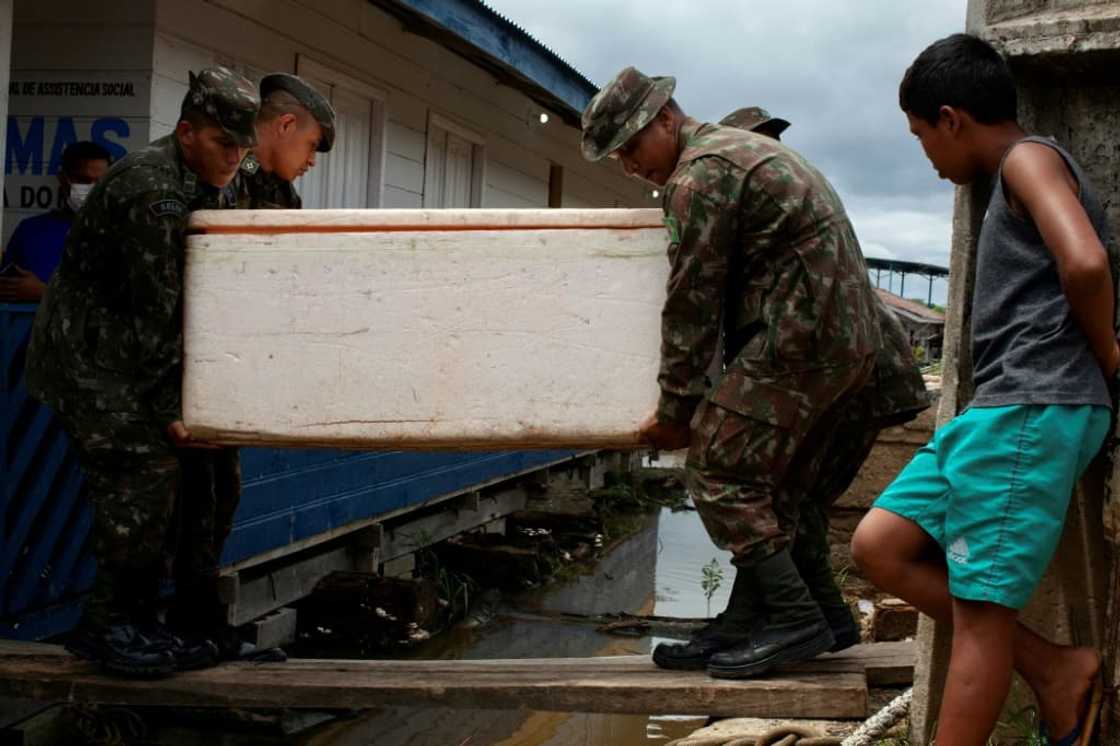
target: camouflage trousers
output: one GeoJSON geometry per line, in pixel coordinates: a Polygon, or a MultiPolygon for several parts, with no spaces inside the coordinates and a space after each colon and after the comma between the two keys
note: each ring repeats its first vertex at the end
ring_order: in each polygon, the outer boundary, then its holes
{"type": "Polygon", "coordinates": [[[84,622],[95,627],[104,626],[118,618],[135,618],[137,614],[153,614],[163,568],[162,551],[166,542],[180,477],[179,459],[161,428],[151,423],[135,419],[135,415],[97,412],[58,415],[77,450],[86,482],[86,495],[91,504],[93,517],[89,538],[97,565],[97,573],[84,610],[84,622]]]}
{"type": "Polygon", "coordinates": [[[239,448],[222,447],[217,449],[198,449],[184,450],[180,455],[182,475],[180,497],[175,510],[175,523],[176,533],[173,552],[176,579],[208,576],[217,573],[224,544],[232,530],[234,515],[239,504],[241,493],[241,470],[239,448]]]}
{"type": "Polygon", "coordinates": [[[714,544],[731,552],[736,563],[747,567],[805,537],[803,551],[828,552],[825,506],[849,485],[873,442],[879,426],[860,415],[857,394],[871,378],[874,366],[871,357],[857,364],[778,376],[741,366],[730,368],[711,396],[701,404],[692,421],[692,438],[686,466],[686,486],[714,544]]]}

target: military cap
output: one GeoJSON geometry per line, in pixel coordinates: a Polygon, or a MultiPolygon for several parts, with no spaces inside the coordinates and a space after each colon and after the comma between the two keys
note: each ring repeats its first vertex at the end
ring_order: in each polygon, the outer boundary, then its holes
{"type": "Polygon", "coordinates": [[[676,83],[674,76],[648,77],[633,67],[627,67],[593,97],[582,115],[582,153],[587,160],[596,161],[603,159],[619,148],[651,122],[672,96],[676,83]]]}
{"type": "Polygon", "coordinates": [[[313,116],[320,126],[322,134],[317,150],[321,152],[330,152],[335,138],[335,113],[332,106],[322,94],[304,80],[294,75],[286,73],[274,73],[264,77],[260,84],[261,99],[266,99],[272,92],[281,91],[289,93],[313,116]]]}
{"type": "Polygon", "coordinates": [[[260,109],[260,97],[251,82],[236,72],[221,66],[204,69],[197,73],[189,72],[189,89],[182,105],[182,113],[191,110],[201,111],[212,119],[242,147],[253,147],[256,143],[255,121],[260,109]]]}
{"type": "Polygon", "coordinates": [[[784,119],[773,117],[766,109],[759,107],[746,107],[732,112],[720,120],[719,124],[746,130],[756,131],[778,137],[784,130],[790,126],[790,122],[784,119]]]}

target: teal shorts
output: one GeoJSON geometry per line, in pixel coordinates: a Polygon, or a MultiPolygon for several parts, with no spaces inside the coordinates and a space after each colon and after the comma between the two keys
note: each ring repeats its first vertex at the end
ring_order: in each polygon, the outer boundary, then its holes
{"type": "Polygon", "coordinates": [[[994,603],[1017,610],[1024,607],[1044,574],[1060,539],[1071,494],[1077,481],[1104,442],[1112,418],[1109,408],[1086,405],[1016,405],[970,408],[938,430],[873,505],[916,523],[940,545],[946,556],[951,594],[956,598],[994,603]]]}

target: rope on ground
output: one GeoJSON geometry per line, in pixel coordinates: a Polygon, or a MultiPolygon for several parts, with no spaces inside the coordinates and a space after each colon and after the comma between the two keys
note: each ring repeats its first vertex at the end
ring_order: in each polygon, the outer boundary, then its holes
{"type": "Polygon", "coordinates": [[[870,746],[874,740],[883,736],[896,724],[906,717],[909,711],[914,689],[910,688],[891,702],[862,725],[850,736],[843,740],[841,746],[870,746]]]}
{"type": "Polygon", "coordinates": [[[690,736],[670,742],[667,746],[870,746],[908,715],[913,689],[908,689],[861,725],[856,731],[846,738],[825,735],[811,728],[793,725],[784,725],[768,731],[757,738],[728,735],[718,735],[694,737],[690,736]]]}

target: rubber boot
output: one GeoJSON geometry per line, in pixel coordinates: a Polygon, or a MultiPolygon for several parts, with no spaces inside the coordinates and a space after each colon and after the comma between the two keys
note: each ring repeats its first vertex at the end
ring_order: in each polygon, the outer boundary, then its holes
{"type": "Polygon", "coordinates": [[[156,678],[169,675],[176,670],[176,661],[172,652],[163,643],[153,641],[141,633],[137,627],[124,618],[119,618],[104,626],[96,626],[83,622],[70,635],[65,646],[68,651],[78,657],[98,663],[107,671],[124,676],[138,678],[156,678]]]}
{"type": "Polygon", "coordinates": [[[684,643],[661,643],[653,650],[653,660],[658,667],[675,670],[703,670],[714,653],[745,643],[750,637],[751,631],[762,619],[758,609],[758,594],[752,585],[749,572],[737,569],[727,608],[710,623],[695,633],[684,643]]]}
{"type": "Polygon", "coordinates": [[[168,619],[174,633],[194,645],[208,645],[214,652],[215,662],[239,661],[266,662],[283,662],[288,658],[281,648],[260,648],[241,639],[238,629],[226,621],[225,608],[219,597],[217,575],[207,578],[179,581],[175,599],[169,612],[168,619]]]}
{"type": "Polygon", "coordinates": [[[140,633],[154,645],[161,646],[174,656],[176,669],[182,671],[197,670],[214,666],[218,661],[218,652],[214,644],[204,639],[187,640],[171,631],[159,618],[159,592],[162,574],[157,569],[149,572],[137,572],[133,582],[134,594],[130,601],[131,610],[130,617],[140,633]]]}
{"type": "Polygon", "coordinates": [[[813,598],[819,606],[832,632],[835,642],[828,652],[836,652],[858,644],[861,640],[860,628],[836,581],[831,565],[829,548],[827,542],[827,523],[823,523],[821,532],[799,530],[796,541],[791,551],[794,563],[813,598]]]}
{"type": "Polygon", "coordinates": [[[754,566],[751,570],[761,597],[761,604],[766,616],[766,623],[757,629],[748,642],[712,655],[707,670],[711,676],[719,678],[748,678],[762,675],[780,665],[806,660],[830,649],[834,643],[834,638],[822,612],[798,573],[789,550],[783,549],[754,566]]]}

